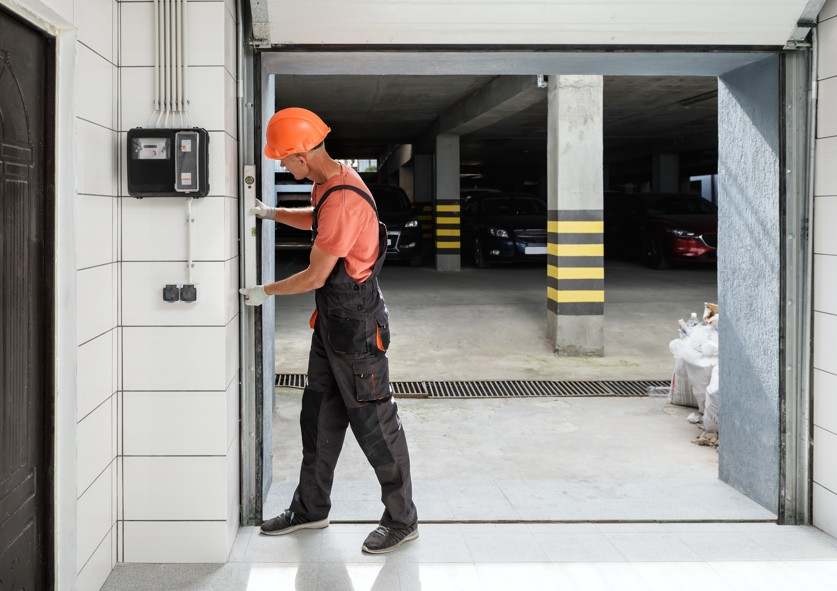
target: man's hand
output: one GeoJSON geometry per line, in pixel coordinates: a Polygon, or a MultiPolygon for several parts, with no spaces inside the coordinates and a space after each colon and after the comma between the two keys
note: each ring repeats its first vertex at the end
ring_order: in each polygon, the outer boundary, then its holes
{"type": "Polygon", "coordinates": [[[250,213],[262,219],[266,219],[268,220],[275,221],[276,209],[268,206],[256,198],[256,206],[250,209],[250,213]]]}
{"type": "Polygon", "coordinates": [[[239,289],[240,294],[244,295],[245,299],[245,304],[249,306],[258,306],[263,304],[266,300],[268,296],[266,293],[263,285],[257,285],[253,287],[239,289]]]}

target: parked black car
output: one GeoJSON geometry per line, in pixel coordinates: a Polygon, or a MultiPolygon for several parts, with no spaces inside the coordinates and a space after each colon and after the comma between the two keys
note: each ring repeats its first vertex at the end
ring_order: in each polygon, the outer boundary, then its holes
{"type": "Polygon", "coordinates": [[[486,193],[475,199],[470,199],[465,203],[461,212],[461,241],[463,250],[470,249],[475,265],[484,269],[494,263],[534,260],[545,260],[547,252],[547,207],[543,201],[532,195],[507,193],[486,193]]]}
{"type": "Polygon", "coordinates": [[[388,239],[387,260],[402,260],[413,266],[418,266],[422,263],[424,246],[422,227],[418,215],[417,208],[412,205],[404,190],[395,185],[367,184],[377,205],[379,216],[387,227],[388,239]]]}
{"type": "Polygon", "coordinates": [[[699,195],[690,194],[648,193],[630,194],[604,193],[604,239],[606,256],[625,254],[639,259],[651,268],[662,269],[678,263],[717,263],[717,207],[699,195]]]}

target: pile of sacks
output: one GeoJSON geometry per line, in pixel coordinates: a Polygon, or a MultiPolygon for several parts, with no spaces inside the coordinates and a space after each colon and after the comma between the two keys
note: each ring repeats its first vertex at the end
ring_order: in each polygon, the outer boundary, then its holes
{"type": "Polygon", "coordinates": [[[699,415],[693,415],[690,420],[702,423],[705,434],[717,434],[719,417],[718,360],[718,308],[716,304],[706,303],[702,319],[697,319],[697,314],[693,313],[689,321],[679,320],[680,334],[679,338],[671,341],[669,347],[675,359],[671,388],[669,394],[669,403],[698,408],[699,415]]]}

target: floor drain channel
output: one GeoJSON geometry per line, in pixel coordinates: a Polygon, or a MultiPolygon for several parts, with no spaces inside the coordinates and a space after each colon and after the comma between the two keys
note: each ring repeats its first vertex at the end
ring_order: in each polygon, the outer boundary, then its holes
{"type": "MultiPolygon", "coordinates": [[[[391,382],[394,394],[399,397],[432,398],[497,398],[520,397],[582,397],[599,396],[638,397],[647,396],[648,388],[669,387],[671,382],[657,380],[589,381],[510,380],[496,381],[397,381],[391,382]]],[[[304,374],[276,374],[276,386],[296,388],[305,388],[306,379],[304,374]]]]}

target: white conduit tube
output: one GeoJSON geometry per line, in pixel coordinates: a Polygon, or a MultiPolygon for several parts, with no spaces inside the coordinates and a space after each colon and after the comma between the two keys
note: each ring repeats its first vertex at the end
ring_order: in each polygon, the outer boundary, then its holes
{"type": "Polygon", "coordinates": [[[192,258],[192,226],[194,222],[192,211],[192,198],[187,196],[186,198],[187,206],[187,280],[187,284],[194,285],[193,278],[193,270],[194,264],[192,258]]]}
{"type": "Polygon", "coordinates": [[[178,20],[179,24],[178,31],[177,87],[178,89],[178,97],[177,108],[180,115],[180,125],[183,126],[183,64],[185,57],[185,46],[184,42],[185,34],[185,8],[186,0],[177,0],[178,4],[178,20]]]}
{"type": "Polygon", "coordinates": [[[182,68],[183,66],[183,109],[186,120],[186,125],[191,126],[188,112],[189,110],[189,81],[188,58],[188,8],[187,4],[188,0],[183,0],[183,9],[184,13],[183,24],[183,41],[184,47],[182,68]]]}
{"type": "MultiPolygon", "coordinates": [[[[159,113],[160,107],[159,84],[159,45],[160,41],[159,24],[159,0],[154,0],[154,16],[155,20],[154,33],[154,48],[155,52],[154,65],[154,92],[153,96],[154,106],[154,112],[151,117],[153,118],[155,113],[159,113]]],[[[150,122],[149,118],[149,126],[151,126],[150,122]]],[[[156,121],[154,126],[156,127],[156,121]]]]}

